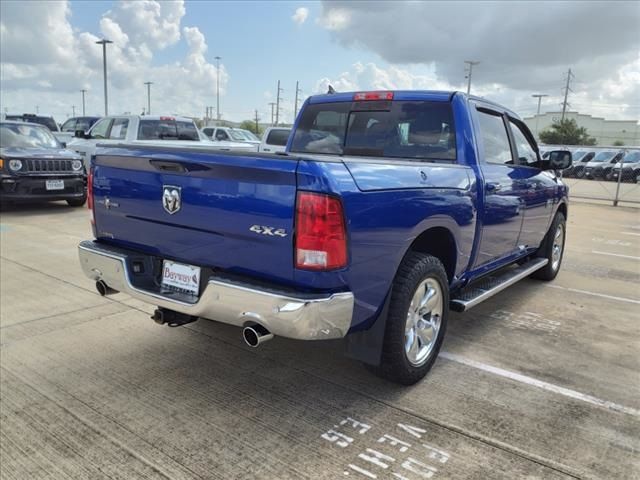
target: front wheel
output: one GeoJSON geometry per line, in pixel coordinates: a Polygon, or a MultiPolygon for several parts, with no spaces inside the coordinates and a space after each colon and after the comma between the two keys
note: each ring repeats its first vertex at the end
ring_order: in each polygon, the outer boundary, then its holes
{"type": "Polygon", "coordinates": [[[558,211],[536,255],[538,258],[547,258],[548,262],[543,268],[538,270],[531,275],[534,278],[546,281],[551,281],[557,276],[562,262],[566,237],[566,221],[564,215],[558,211]]]}
{"type": "Polygon", "coordinates": [[[440,349],[447,326],[449,299],[448,279],[443,265],[437,258],[430,255],[412,252],[405,257],[399,269],[393,284],[384,338],[381,365],[373,368],[375,373],[392,381],[405,385],[411,385],[423,378],[433,365],[440,349]]]}

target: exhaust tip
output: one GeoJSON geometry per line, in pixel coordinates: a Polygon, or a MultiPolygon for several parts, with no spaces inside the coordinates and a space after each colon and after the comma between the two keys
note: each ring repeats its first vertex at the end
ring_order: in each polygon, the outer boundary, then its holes
{"type": "Polygon", "coordinates": [[[102,280],[98,280],[95,285],[98,292],[101,296],[104,296],[111,295],[119,292],[111,288],[102,280]]]}
{"type": "Polygon", "coordinates": [[[258,324],[245,327],[242,332],[245,343],[250,347],[255,348],[259,346],[260,344],[272,339],[275,336],[271,333],[264,327],[258,324]]]}

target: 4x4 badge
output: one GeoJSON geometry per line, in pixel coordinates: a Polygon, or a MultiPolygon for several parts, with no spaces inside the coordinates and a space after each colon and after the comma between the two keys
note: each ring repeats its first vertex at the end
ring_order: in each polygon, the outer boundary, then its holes
{"type": "Polygon", "coordinates": [[[162,202],[164,210],[170,214],[174,214],[178,212],[181,208],[181,187],[174,186],[168,185],[164,185],[163,188],[162,202]]]}

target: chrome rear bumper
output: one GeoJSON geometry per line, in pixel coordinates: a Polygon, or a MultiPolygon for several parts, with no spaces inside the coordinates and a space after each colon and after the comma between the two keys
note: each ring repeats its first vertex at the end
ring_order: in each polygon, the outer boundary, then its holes
{"type": "Polygon", "coordinates": [[[78,245],[80,262],[85,275],[92,280],[105,282],[109,287],[150,304],[194,316],[242,327],[257,323],[262,325],[275,335],[302,340],[317,340],[343,338],[350,328],[354,304],[354,298],[351,291],[324,295],[295,295],[273,291],[212,276],[198,299],[191,302],[188,296],[163,292],[157,287],[142,288],[133,284],[128,251],[90,241],[84,241],[78,245]]]}

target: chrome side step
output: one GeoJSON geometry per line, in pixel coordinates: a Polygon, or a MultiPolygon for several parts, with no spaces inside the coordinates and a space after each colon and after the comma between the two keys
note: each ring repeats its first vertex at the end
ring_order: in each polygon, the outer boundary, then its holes
{"type": "Polygon", "coordinates": [[[463,312],[475,306],[491,297],[543,267],[548,263],[548,259],[544,258],[534,259],[522,265],[501,271],[496,274],[488,276],[466,287],[455,295],[450,302],[450,309],[459,312],[463,312]]]}

